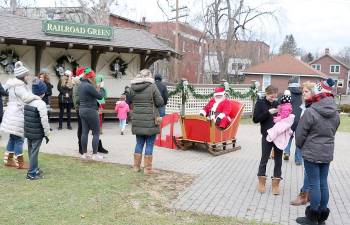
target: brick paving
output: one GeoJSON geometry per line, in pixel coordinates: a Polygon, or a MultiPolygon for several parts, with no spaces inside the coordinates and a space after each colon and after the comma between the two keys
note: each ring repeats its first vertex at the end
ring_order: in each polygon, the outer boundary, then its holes
{"type": "MultiPolygon", "coordinates": [[[[258,193],[256,189],[257,181],[256,175],[260,156],[260,140],[259,127],[255,125],[241,125],[238,136],[238,141],[243,150],[216,157],[201,151],[177,151],[156,147],[154,154],[154,168],[197,175],[198,177],[192,185],[183,191],[173,203],[173,207],[178,209],[222,216],[230,216],[251,219],[261,222],[284,224],[295,224],[295,218],[304,214],[305,206],[295,207],[289,205],[289,201],[296,195],[303,182],[303,168],[294,164],[292,156],[290,161],[284,161],[282,171],[284,179],[281,183],[281,196],[275,196],[271,195],[271,179],[267,183],[267,192],[263,194],[258,193]]],[[[329,205],[331,212],[327,225],[350,225],[350,149],[349,145],[350,133],[338,133],[336,137],[336,144],[335,159],[331,166],[329,177],[330,189],[330,200],[329,205]]],[[[105,146],[111,152],[101,161],[131,165],[135,138],[131,135],[129,129],[126,135],[120,137],[116,122],[105,123],[102,139],[105,146]]],[[[42,144],[42,152],[78,157],[76,131],[63,129],[61,132],[54,128],[49,144],[42,144]]],[[[267,174],[272,176],[273,164],[272,160],[267,166],[267,174]]],[[[6,144],[7,138],[5,134],[0,140],[1,147],[6,144]]],[[[89,136],[90,142],[92,136],[89,136]]]]}

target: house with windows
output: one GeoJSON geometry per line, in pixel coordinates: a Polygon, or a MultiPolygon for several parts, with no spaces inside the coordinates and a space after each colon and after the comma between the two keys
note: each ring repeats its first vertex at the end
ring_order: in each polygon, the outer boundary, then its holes
{"type": "Polygon", "coordinates": [[[298,77],[300,85],[301,84],[307,81],[316,82],[326,78],[326,75],[320,71],[313,68],[299,59],[290,55],[281,55],[273,57],[269,60],[251,67],[247,69],[243,72],[244,76],[244,84],[249,84],[253,81],[255,81],[259,84],[258,89],[263,92],[267,86],[272,85],[278,87],[280,93],[281,93],[288,88],[288,82],[291,77],[298,77]]]}
{"type": "Polygon", "coordinates": [[[350,66],[342,62],[330,54],[330,50],[326,47],[324,55],[318,58],[311,62],[310,63],[310,64],[314,69],[319,71],[326,75],[328,77],[329,77],[333,78],[336,82],[337,87],[336,90],[337,94],[350,94],[350,66]]]}

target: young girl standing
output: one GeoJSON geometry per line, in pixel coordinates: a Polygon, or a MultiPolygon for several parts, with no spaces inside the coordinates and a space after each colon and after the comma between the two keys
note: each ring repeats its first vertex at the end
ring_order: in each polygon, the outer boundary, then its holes
{"type": "Polygon", "coordinates": [[[121,135],[124,135],[125,125],[126,127],[127,113],[130,111],[129,106],[126,102],[126,96],[124,95],[122,95],[119,101],[116,102],[115,111],[119,120],[119,126],[121,130],[121,135]]]}

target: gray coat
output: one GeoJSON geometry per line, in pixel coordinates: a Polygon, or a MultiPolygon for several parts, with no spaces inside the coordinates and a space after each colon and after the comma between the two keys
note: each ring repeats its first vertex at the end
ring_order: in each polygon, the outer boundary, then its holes
{"type": "Polygon", "coordinates": [[[159,125],[158,127],[155,123],[155,118],[160,115],[157,108],[163,106],[164,102],[160,93],[157,87],[154,83],[153,79],[149,78],[142,79],[138,78],[133,81],[131,87],[131,100],[133,104],[132,121],[132,133],[136,135],[146,135],[148,136],[160,133],[159,125]]]}
{"type": "Polygon", "coordinates": [[[328,163],[333,160],[334,150],[334,144],[335,134],[340,122],[339,114],[336,109],[336,105],[334,99],[331,97],[327,97],[322,99],[318,102],[313,103],[310,107],[306,109],[304,113],[299,122],[296,132],[296,145],[301,148],[303,159],[315,163],[328,163]]]}

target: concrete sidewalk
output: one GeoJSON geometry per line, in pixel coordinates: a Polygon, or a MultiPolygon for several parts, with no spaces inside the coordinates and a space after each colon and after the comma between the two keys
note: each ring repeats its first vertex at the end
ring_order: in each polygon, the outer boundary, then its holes
{"type": "MultiPolygon", "coordinates": [[[[295,207],[289,205],[289,201],[297,195],[303,181],[303,168],[294,164],[292,156],[290,161],[284,161],[282,171],[284,179],[281,183],[281,196],[275,196],[271,195],[271,179],[267,185],[267,193],[263,194],[258,193],[256,189],[257,179],[256,175],[260,158],[260,139],[259,126],[253,125],[241,125],[238,134],[238,143],[242,146],[242,150],[224,155],[215,157],[206,152],[196,151],[184,151],[172,150],[156,147],[154,154],[154,168],[198,175],[194,183],[183,192],[179,196],[173,203],[173,208],[223,216],[232,216],[266,222],[271,222],[283,224],[295,224],[295,217],[304,215],[305,206],[295,207]]],[[[350,224],[350,189],[350,150],[349,145],[350,133],[338,133],[336,137],[336,144],[335,159],[331,166],[329,177],[330,189],[330,203],[331,214],[327,224],[337,225],[350,224]]],[[[110,152],[102,161],[131,165],[133,151],[135,144],[135,137],[130,134],[130,127],[128,127],[126,135],[120,136],[117,123],[111,122],[104,125],[104,133],[101,137],[104,145],[110,152]]],[[[43,143],[41,152],[78,157],[78,150],[76,132],[76,124],[73,124],[73,130],[60,130],[54,129],[49,144],[43,143]]],[[[267,174],[272,176],[273,162],[269,162],[267,174]]],[[[8,138],[4,134],[0,141],[3,147],[6,143],[8,138]]],[[[88,148],[91,152],[91,143],[88,148]]],[[[93,136],[89,136],[90,142],[93,136]]],[[[54,128],[58,125],[54,124],[54,128]]]]}

